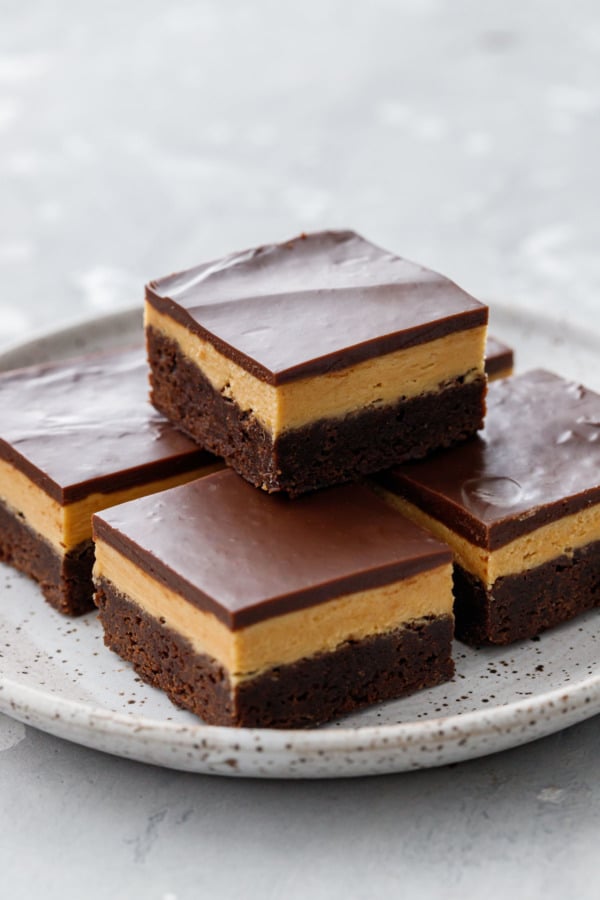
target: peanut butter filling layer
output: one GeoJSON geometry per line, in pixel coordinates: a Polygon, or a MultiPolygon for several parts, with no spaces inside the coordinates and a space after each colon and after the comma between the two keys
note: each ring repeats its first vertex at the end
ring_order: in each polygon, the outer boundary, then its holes
{"type": "Polygon", "coordinates": [[[158,582],[133,562],[102,540],[97,540],[94,580],[104,579],[147,613],[187,640],[198,654],[211,656],[227,669],[231,680],[236,683],[255,676],[272,667],[289,664],[318,653],[332,651],[347,640],[360,640],[372,635],[388,633],[412,621],[428,616],[452,615],[452,566],[446,564],[413,577],[371,590],[345,595],[311,607],[274,617],[235,631],[230,630],[210,612],[202,610],[188,602],[182,595],[158,582]]]}
{"type": "Polygon", "coordinates": [[[452,333],[442,338],[369,359],[341,370],[290,382],[275,386],[262,381],[219,352],[212,344],[146,303],[145,310],[145,325],[154,329],[177,344],[181,352],[200,369],[216,391],[236,403],[242,411],[249,411],[274,437],[286,431],[300,428],[319,419],[339,418],[363,408],[390,405],[403,398],[408,399],[434,391],[460,377],[467,383],[483,375],[487,327],[482,327],[452,333]]]}
{"type": "Polygon", "coordinates": [[[545,525],[516,539],[493,551],[477,546],[404,499],[382,489],[383,496],[408,518],[448,544],[454,552],[456,560],[461,567],[476,576],[489,590],[498,578],[523,573],[564,555],[571,557],[575,550],[600,540],[600,503],[545,525]]]}
{"type": "Polygon", "coordinates": [[[218,463],[189,472],[108,493],[92,493],[78,501],[62,505],[52,498],[21,471],[4,460],[0,460],[0,500],[11,510],[22,519],[27,526],[46,540],[61,554],[69,551],[85,540],[92,537],[91,518],[93,514],[109,507],[161,491],[185,483],[223,467],[218,463]]]}

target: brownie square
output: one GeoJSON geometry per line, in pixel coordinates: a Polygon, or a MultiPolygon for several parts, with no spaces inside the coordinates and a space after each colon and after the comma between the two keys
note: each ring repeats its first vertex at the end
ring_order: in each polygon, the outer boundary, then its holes
{"type": "Polygon", "coordinates": [[[173,702],[189,709],[211,724],[270,727],[298,727],[318,724],[365,706],[436,684],[452,676],[452,555],[449,549],[396,512],[365,486],[343,486],[293,499],[260,493],[229,469],[180,487],[112,508],[94,516],[96,598],[107,645],[131,663],[143,678],[166,692],[173,702]]]}
{"type": "Polygon", "coordinates": [[[493,336],[488,334],[486,347],[485,370],[488,377],[488,381],[492,381],[511,376],[514,369],[514,350],[510,347],[493,336]]]}
{"type": "Polygon", "coordinates": [[[501,644],[532,636],[600,603],[600,395],[546,371],[538,370],[491,384],[485,430],[473,441],[421,462],[397,467],[381,478],[395,506],[449,544],[455,552],[455,577],[457,636],[471,643],[491,642],[501,644]]]}
{"type": "Polygon", "coordinates": [[[145,319],[153,402],[177,427],[218,455],[251,483],[270,492],[285,491],[292,495],[352,479],[463,441],[482,427],[486,384],[484,354],[488,309],[446,278],[378,248],[350,231],[304,235],[287,242],[250,250],[151,282],[147,287],[145,319]]]}
{"type": "Polygon", "coordinates": [[[171,426],[149,403],[146,358],[141,348],[3,373],[0,377],[0,558],[37,580],[47,600],[62,613],[76,615],[93,609],[91,572],[94,559],[91,526],[91,513],[116,503],[179,484],[219,466],[218,461],[171,426]]]}

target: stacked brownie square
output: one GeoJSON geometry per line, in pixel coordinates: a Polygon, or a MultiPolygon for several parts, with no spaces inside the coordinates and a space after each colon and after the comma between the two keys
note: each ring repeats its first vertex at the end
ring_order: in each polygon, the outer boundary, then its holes
{"type": "Polygon", "coordinates": [[[488,309],[441,276],[387,253],[350,232],[327,232],[245,252],[149,284],[145,315],[153,403],[178,429],[226,461],[231,468],[190,485],[95,516],[97,601],[108,644],[174,700],[216,724],[291,726],[317,724],[360,707],[443,681],[452,675],[452,556],[447,546],[405,519],[360,480],[404,460],[419,458],[472,437],[484,423],[486,382],[483,366],[488,309]]]}
{"type": "Polygon", "coordinates": [[[193,439],[222,458],[255,486],[295,495],[378,471],[403,460],[417,458],[473,435],[483,422],[485,386],[484,359],[488,309],[445,278],[383,251],[349,231],[304,236],[286,244],[264,247],[150,283],[146,298],[146,326],[154,405],[193,439]]]}

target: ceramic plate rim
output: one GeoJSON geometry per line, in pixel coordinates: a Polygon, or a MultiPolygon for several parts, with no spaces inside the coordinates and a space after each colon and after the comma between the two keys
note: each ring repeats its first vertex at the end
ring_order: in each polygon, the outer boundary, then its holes
{"type": "Polygon", "coordinates": [[[438,736],[441,729],[452,729],[454,735],[482,735],[509,724],[523,714],[530,715],[550,705],[569,702],[569,710],[590,709],[590,717],[600,711],[600,674],[588,676],[580,681],[507,704],[448,716],[432,717],[425,720],[366,726],[338,727],[334,730],[316,729],[279,729],[237,728],[209,725],[201,722],[183,725],[173,721],[162,721],[141,715],[132,715],[103,709],[98,706],[70,700],[9,679],[0,682],[0,707],[5,706],[1,696],[9,684],[17,688],[9,707],[17,712],[13,704],[19,704],[18,695],[22,695],[21,703],[24,707],[35,699],[38,712],[47,707],[46,716],[49,721],[58,712],[68,713],[70,723],[84,725],[91,721],[108,726],[105,733],[116,729],[121,733],[156,732],[161,739],[186,734],[193,743],[207,734],[216,738],[226,738],[225,743],[253,747],[259,734],[265,749],[284,749],[293,735],[295,745],[301,744],[305,746],[330,744],[332,748],[353,749],[353,738],[357,747],[367,740],[373,749],[379,746],[378,739],[393,736],[415,743],[415,738],[425,742],[430,735],[438,736]]]}

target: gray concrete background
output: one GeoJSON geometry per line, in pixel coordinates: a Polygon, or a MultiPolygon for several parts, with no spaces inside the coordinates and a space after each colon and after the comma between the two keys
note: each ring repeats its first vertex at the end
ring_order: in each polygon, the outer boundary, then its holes
{"type": "Polygon", "coordinates": [[[222,253],[325,225],[355,226],[373,240],[449,274],[480,297],[506,299],[540,308],[563,302],[583,316],[594,314],[600,275],[597,159],[600,133],[600,15],[595,0],[511,0],[483,3],[478,0],[308,0],[295,4],[274,0],[201,0],[186,2],[108,0],[96,5],[75,0],[0,0],[0,273],[2,277],[0,332],[2,339],[138,301],[145,279],[222,253]]]}
{"type": "MultiPolygon", "coordinates": [[[[600,7],[592,0],[528,0],[481,3],[474,0],[305,0],[300,4],[262,0],[107,2],[0,0],[0,347],[45,330],[140,302],[144,280],[222,253],[324,226],[352,226],[374,241],[445,272],[477,295],[585,323],[599,319],[600,7]]],[[[351,782],[289,783],[227,781],[152,769],[67,744],[0,717],[0,897],[185,899],[211,895],[226,898],[445,897],[596,898],[599,805],[598,718],[543,741],[505,754],[441,770],[351,782]]]]}

